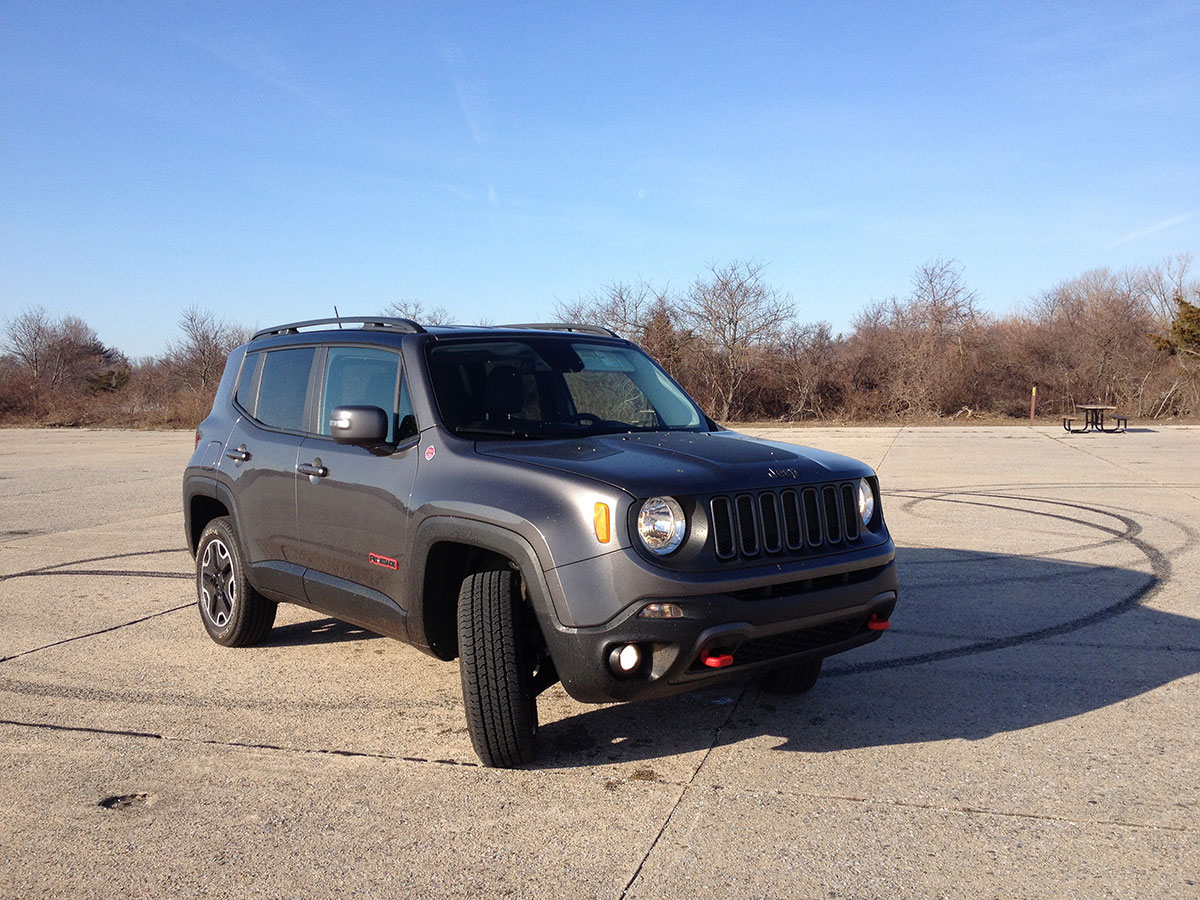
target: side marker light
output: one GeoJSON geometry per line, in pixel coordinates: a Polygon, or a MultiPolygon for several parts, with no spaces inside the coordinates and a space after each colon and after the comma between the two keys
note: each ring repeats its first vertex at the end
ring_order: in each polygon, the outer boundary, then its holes
{"type": "Polygon", "coordinates": [[[594,504],[593,518],[594,530],[597,538],[600,543],[605,544],[609,543],[611,539],[611,518],[609,506],[601,501],[594,504]]]}

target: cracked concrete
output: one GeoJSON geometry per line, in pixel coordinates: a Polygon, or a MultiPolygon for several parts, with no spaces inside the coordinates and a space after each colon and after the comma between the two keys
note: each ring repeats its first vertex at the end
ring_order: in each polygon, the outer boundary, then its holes
{"type": "Polygon", "coordinates": [[[879,468],[886,512],[900,550],[902,594],[892,630],[875,644],[830,661],[814,692],[801,697],[772,696],[743,684],[637,704],[586,707],[554,688],[540,699],[543,753],[526,771],[503,772],[477,766],[462,719],[457,670],[397,643],[298,608],[285,608],[263,646],[231,651],[209,642],[195,612],[178,504],[191,433],[0,431],[0,842],[0,897],[334,897],[359,896],[672,897],[1200,897],[1200,759],[1195,728],[1200,700],[1200,619],[1194,587],[1200,568],[1200,429],[1135,425],[1126,435],[1068,435],[1059,428],[760,428],[759,434],[857,455],[879,468]]]}

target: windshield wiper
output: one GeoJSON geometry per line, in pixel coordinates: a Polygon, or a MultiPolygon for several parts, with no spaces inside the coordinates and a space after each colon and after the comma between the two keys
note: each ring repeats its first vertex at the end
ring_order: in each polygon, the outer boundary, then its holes
{"type": "Polygon", "coordinates": [[[542,436],[510,426],[480,425],[482,426],[461,426],[454,429],[455,434],[462,437],[471,437],[475,436],[488,437],[506,437],[529,440],[537,439],[542,436]]]}

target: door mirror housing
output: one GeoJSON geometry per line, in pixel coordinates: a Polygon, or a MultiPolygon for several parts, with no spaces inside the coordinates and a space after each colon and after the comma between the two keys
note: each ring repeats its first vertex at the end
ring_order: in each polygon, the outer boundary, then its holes
{"type": "Polygon", "coordinates": [[[336,443],[359,445],[376,445],[386,442],[389,428],[388,416],[383,409],[373,406],[340,406],[334,408],[330,415],[330,433],[336,443]]]}

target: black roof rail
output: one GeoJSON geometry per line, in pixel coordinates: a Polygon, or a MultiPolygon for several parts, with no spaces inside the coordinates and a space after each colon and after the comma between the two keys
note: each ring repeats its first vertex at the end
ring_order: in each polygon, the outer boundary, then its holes
{"type": "Polygon", "coordinates": [[[425,329],[415,321],[405,318],[377,316],[373,317],[342,317],[308,320],[270,327],[256,332],[250,340],[256,340],[263,337],[299,333],[303,328],[337,325],[339,329],[345,324],[361,324],[364,330],[383,330],[390,329],[405,333],[425,333],[425,329]]]}
{"type": "Polygon", "coordinates": [[[620,338],[617,333],[606,327],[588,324],[568,323],[521,323],[517,324],[507,324],[498,327],[521,329],[552,330],[583,333],[609,337],[620,338]]]}

